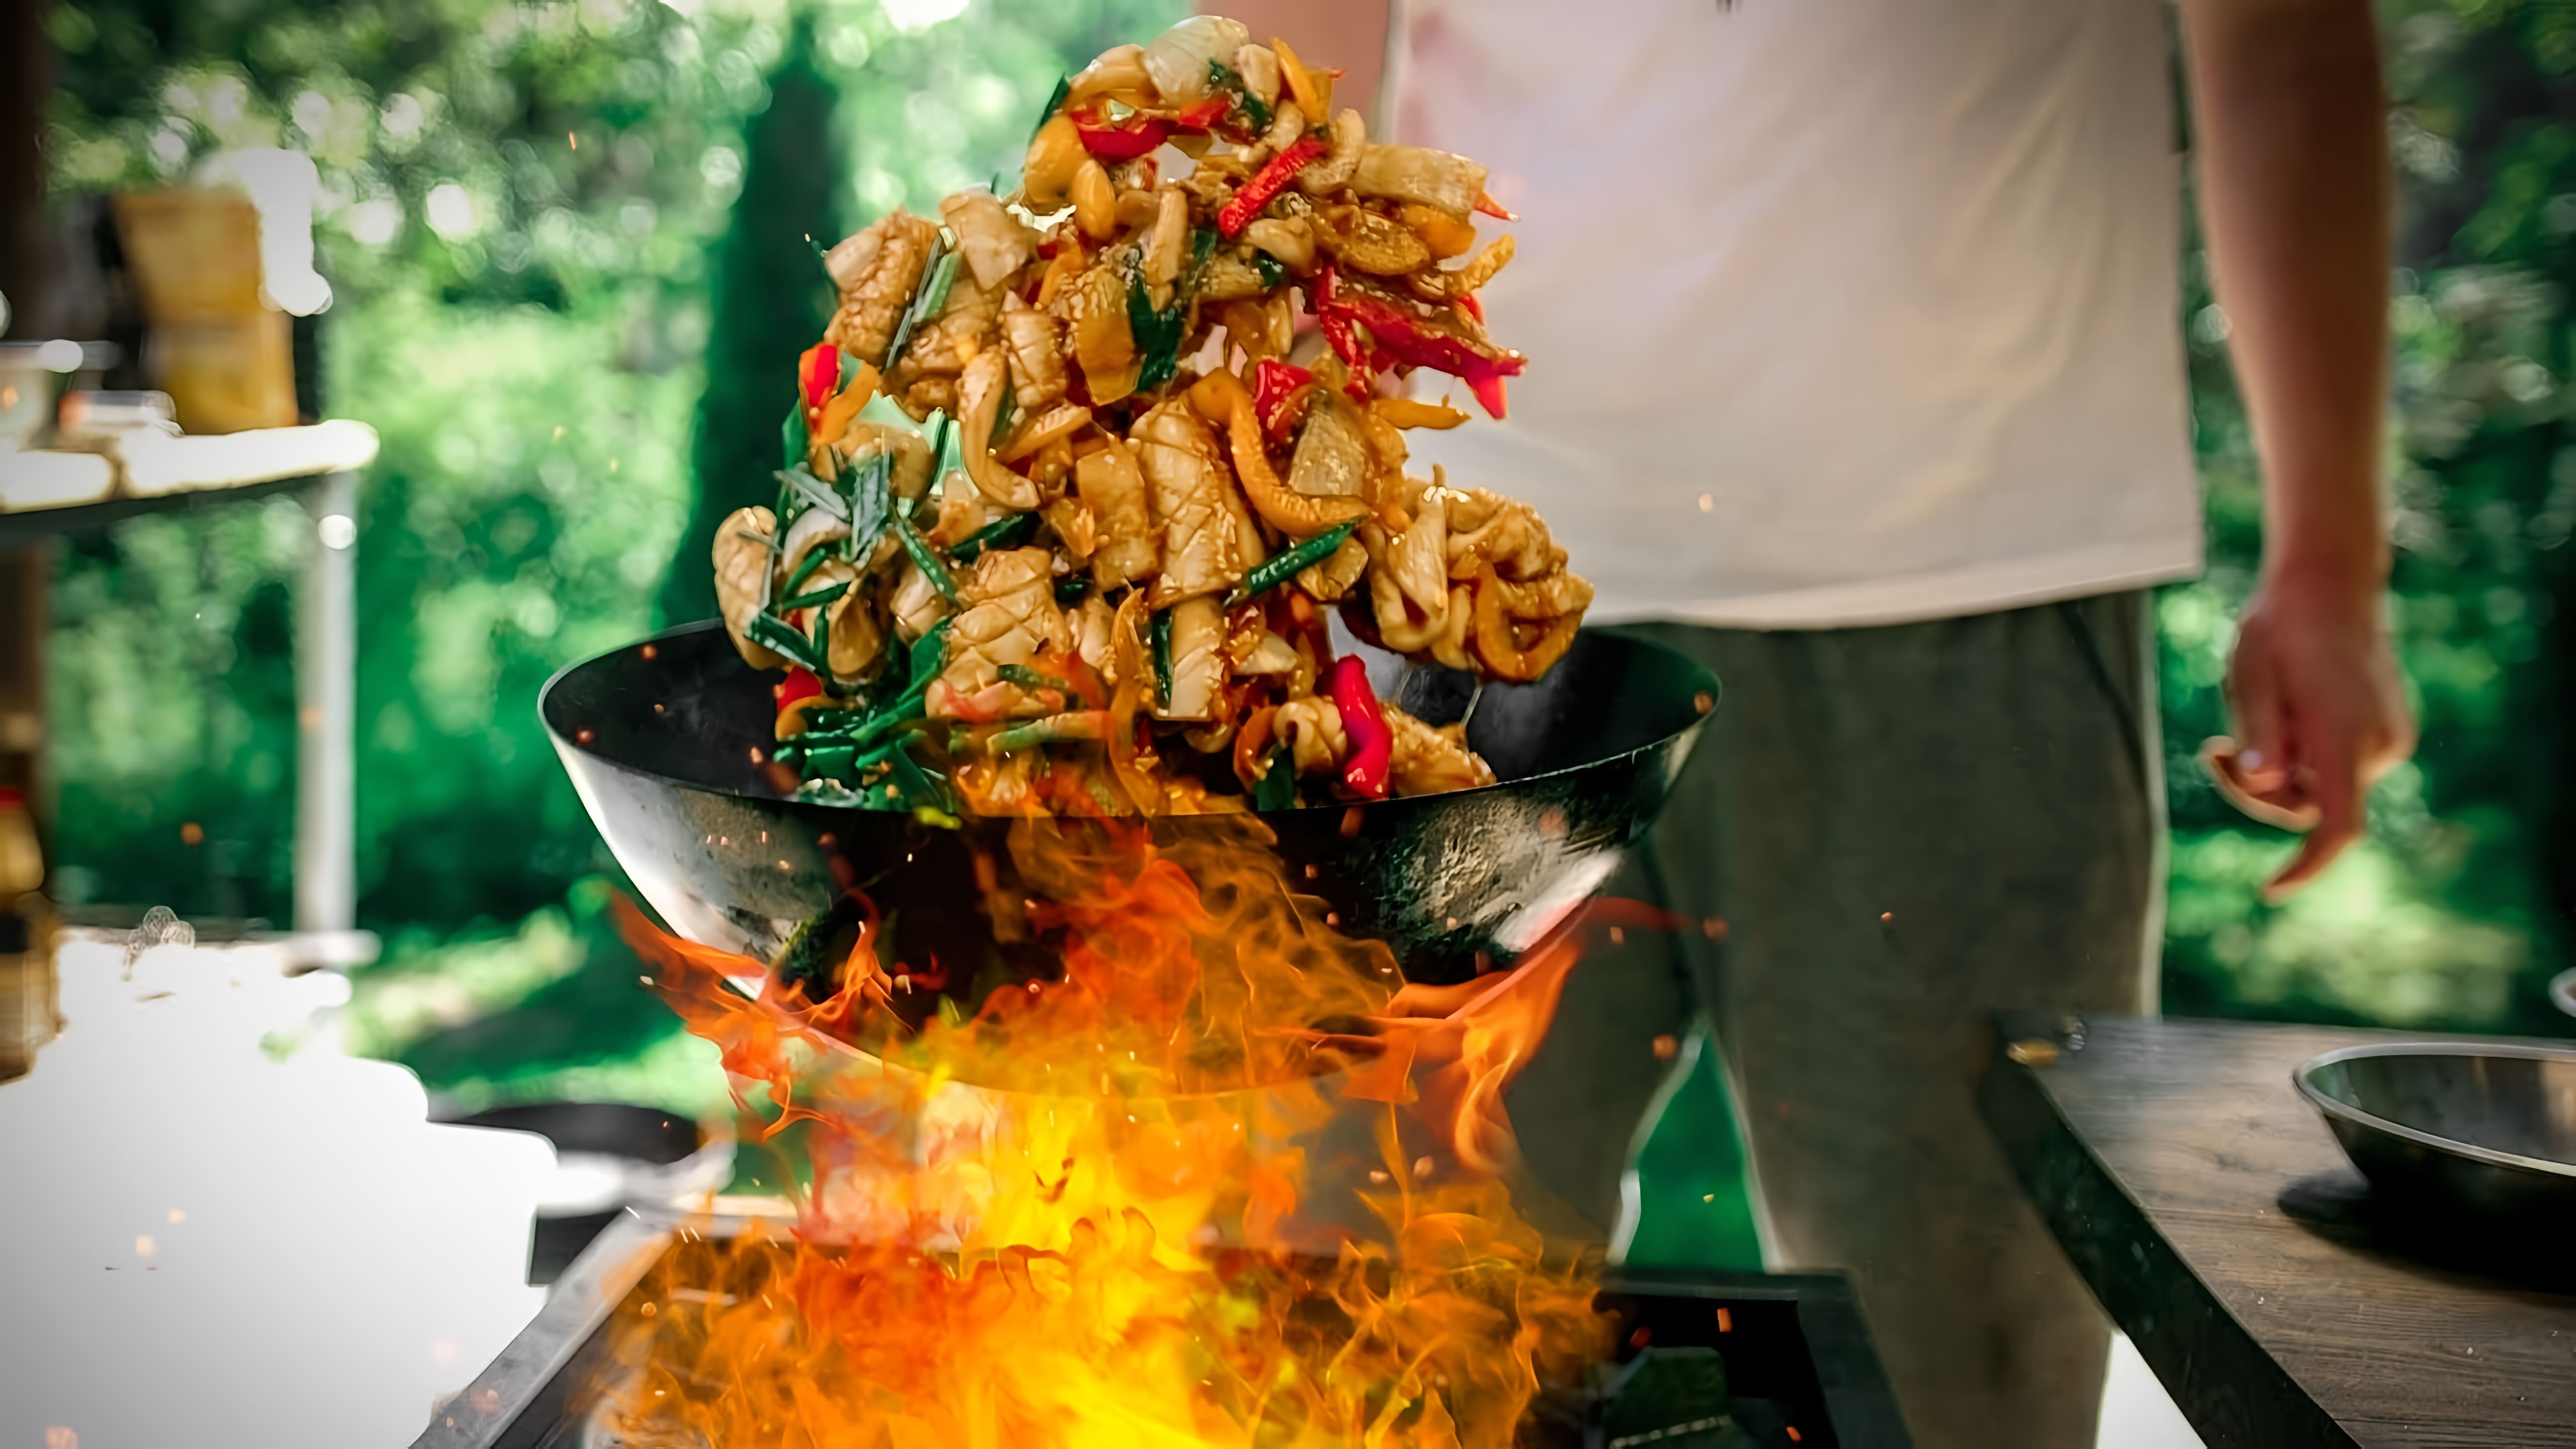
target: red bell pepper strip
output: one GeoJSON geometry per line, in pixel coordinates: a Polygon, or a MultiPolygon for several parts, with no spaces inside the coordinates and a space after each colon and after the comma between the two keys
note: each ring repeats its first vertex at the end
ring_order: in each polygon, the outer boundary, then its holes
{"type": "Polygon", "coordinates": [[[1369,357],[1359,346],[1349,316],[1336,312],[1327,311],[1319,314],[1317,319],[1319,328],[1332,350],[1355,375],[1364,375],[1369,369],[1369,357]]]}
{"type": "Polygon", "coordinates": [[[1273,359],[1264,359],[1254,365],[1252,383],[1255,412],[1265,432],[1274,443],[1283,443],[1288,432],[1300,420],[1314,384],[1313,375],[1305,369],[1273,359]]]}
{"type": "MultiPolygon", "coordinates": [[[[1523,372],[1527,358],[1516,352],[1497,348],[1472,331],[1472,322],[1452,306],[1403,295],[1327,267],[1320,276],[1316,296],[1317,315],[1329,342],[1335,340],[1337,318],[1345,340],[1353,323],[1365,328],[1373,344],[1373,354],[1396,366],[1426,367],[1455,376],[1465,383],[1492,417],[1503,418],[1507,405],[1503,379],[1523,372]]],[[[1336,351],[1349,358],[1343,342],[1335,341],[1336,351]]]]}
{"type": "Polygon", "coordinates": [[[1175,117],[1177,125],[1196,130],[1210,129],[1223,120],[1235,107],[1231,97],[1220,95],[1211,97],[1184,109],[1175,117]]]}
{"type": "Polygon", "coordinates": [[[1171,135],[1175,123],[1164,117],[1136,117],[1124,124],[1110,123],[1098,111],[1069,111],[1081,142],[1093,156],[1108,160],[1126,160],[1149,154],[1161,146],[1171,135]]]}
{"type": "Polygon", "coordinates": [[[791,666],[784,681],[772,688],[778,710],[782,712],[804,699],[821,695],[824,691],[819,679],[811,670],[800,665],[791,666]]]}
{"type": "Polygon", "coordinates": [[[1243,184],[1219,211],[1216,222],[1219,232],[1228,239],[1236,237],[1287,185],[1305,165],[1325,153],[1323,142],[1307,136],[1279,153],[1243,184]]]}
{"type": "Polygon", "coordinates": [[[808,349],[801,356],[798,370],[801,396],[808,410],[820,409],[838,389],[841,369],[841,351],[836,345],[824,343],[808,349]]]}
{"type": "Polygon", "coordinates": [[[1358,334],[1348,317],[1327,312],[1318,317],[1319,328],[1331,349],[1344,363],[1349,376],[1343,386],[1344,393],[1358,406],[1366,407],[1371,397],[1374,371],[1386,361],[1383,356],[1361,346],[1358,334]]]}
{"type": "Polygon", "coordinates": [[[1366,799],[1383,799],[1387,797],[1393,735],[1369,684],[1362,658],[1347,654],[1334,662],[1319,681],[1321,691],[1334,702],[1352,749],[1341,771],[1344,786],[1366,799]]]}

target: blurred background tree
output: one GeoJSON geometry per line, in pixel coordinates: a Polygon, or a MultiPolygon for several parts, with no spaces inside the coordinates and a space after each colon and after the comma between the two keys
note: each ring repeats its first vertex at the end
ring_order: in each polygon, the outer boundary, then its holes
{"type": "Polygon", "coordinates": [[[2186,241],[2193,404],[2212,538],[2207,576],[2161,592],[2158,609],[2173,842],[2164,979],[2168,1012],[2563,1034],[2570,1024],[2546,1005],[2545,983],[2568,964],[2576,906],[2576,591],[2576,436],[2570,436],[2570,286],[2576,268],[2576,10],[2527,0],[2387,0],[2381,6],[2401,210],[2392,309],[2397,364],[2388,451],[2395,546],[2393,625],[2423,727],[2419,754],[2373,793],[2371,834],[2336,871],[2281,908],[2262,905],[2258,887],[2283,853],[2285,837],[2245,823],[2211,788],[2192,757],[2202,738],[2226,730],[2222,684],[2234,613],[2251,590],[2259,554],[2259,490],[2251,439],[2226,359],[2227,320],[2210,296],[2198,238],[2186,241]]]}
{"type": "MultiPolygon", "coordinates": [[[[706,608],[703,570],[672,571],[701,488],[720,517],[744,456],[764,497],[797,352],[819,334],[827,303],[807,232],[828,247],[840,223],[1016,170],[1030,119],[1060,76],[1118,40],[1150,34],[1181,14],[1181,0],[736,0],[336,4],[313,0],[65,0],[48,13],[62,78],[48,141],[57,195],[173,182],[224,147],[285,144],[311,153],[324,178],[317,244],[337,300],[323,321],[326,411],[372,422],[385,444],[361,496],[359,777],[362,923],[387,934],[388,960],[359,976],[352,1035],[466,1101],[567,1090],[688,1106],[711,1078],[660,1005],[641,992],[600,907],[617,875],[555,762],[533,711],[537,687],[561,665],[706,608]]],[[[55,595],[53,765],[62,786],[58,887],[75,903],[166,904],[190,916],[283,920],[288,913],[293,731],[289,590],[300,540],[291,505],[245,505],[199,520],[141,519],[66,548],[55,595]]]]}
{"type": "MultiPolygon", "coordinates": [[[[1178,16],[1181,0],[442,0],[410,5],[283,0],[62,0],[48,14],[62,69],[48,149],[59,195],[173,181],[225,146],[292,144],[322,169],[321,263],[339,298],[324,322],[327,411],[373,422],[385,439],[361,508],[361,913],[389,938],[388,961],[361,974],[353,1035],[467,1101],[562,1090],[688,1105],[710,1077],[629,971],[601,908],[616,878],[536,725],[534,692],[554,668],[673,619],[706,613],[702,536],[769,455],[793,366],[828,306],[806,239],[1015,169],[1030,120],[1059,75],[1178,16]]],[[[2196,239],[2184,237],[2196,425],[2213,522],[2210,572],[2159,597],[2174,863],[2166,973],[2169,1010],[2554,1031],[2540,985],[2565,962],[2576,883],[2576,578],[2568,288],[2576,242],[2576,11],[2534,0],[2384,0],[2405,221],[2394,306],[2400,361],[2390,452],[2398,541],[2396,625],[2426,725],[2422,754],[2377,793],[2372,838],[2322,886],[2275,910],[2256,891],[2283,842],[2234,816],[2203,783],[2191,751],[2225,724],[2220,688],[2233,612],[2251,586],[2260,523],[2251,449],[2196,239]]],[[[144,518],[65,550],[56,597],[53,706],[66,895],[207,916],[284,918],[293,776],[288,586],[299,536],[293,505],[247,503],[200,522],[144,518]]]]}
{"type": "Polygon", "coordinates": [[[713,321],[692,454],[698,488],[688,523],[661,586],[661,617],[671,623],[713,617],[717,606],[708,562],[719,523],[738,508],[775,501],[781,419],[785,413],[782,359],[793,359],[819,339],[837,307],[837,295],[817,260],[815,246],[830,247],[841,237],[839,197],[848,169],[835,127],[839,92],[814,64],[812,24],[799,18],[785,64],[770,82],[771,103],[746,126],[744,185],[718,247],[711,293],[713,321]]]}

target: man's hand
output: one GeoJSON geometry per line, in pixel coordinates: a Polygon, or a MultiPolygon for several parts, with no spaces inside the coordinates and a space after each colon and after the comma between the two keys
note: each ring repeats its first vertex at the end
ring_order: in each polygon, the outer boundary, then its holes
{"type": "Polygon", "coordinates": [[[2362,831],[2366,787],[2409,753],[2415,740],[2379,611],[2389,560],[2379,487],[2386,366],[2391,192],[2374,17],[2367,0],[2183,0],[2184,31],[2197,129],[2201,208],[2239,382],[2249,407],[2264,475],[2264,579],[2241,620],[2227,687],[2245,747],[2208,754],[2223,790],[2258,818],[2312,830],[2298,854],[2266,889],[2273,900],[2315,877],[2362,831]]]}
{"type": "Polygon", "coordinates": [[[2357,599],[2352,589],[2286,575],[2265,579],[2241,617],[2226,688],[2242,742],[2212,740],[2204,756],[2224,793],[2257,819],[2309,831],[2296,856],[2266,885],[2265,898],[2275,902],[2319,874],[2364,831],[2366,790],[2412,752],[2417,735],[2374,592],[2357,599]]]}

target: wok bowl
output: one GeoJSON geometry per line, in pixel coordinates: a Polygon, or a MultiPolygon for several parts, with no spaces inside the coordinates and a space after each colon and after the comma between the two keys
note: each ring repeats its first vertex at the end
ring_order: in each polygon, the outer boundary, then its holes
{"type": "Polygon", "coordinates": [[[2576,1221],[2576,1050],[2516,1044],[2400,1043],[2353,1047],[2323,1054],[2294,1069],[2293,1084],[2322,1114],[2347,1154],[2377,1190],[2400,1204],[2512,1224],[2576,1221]]]}
{"type": "MultiPolygon", "coordinates": [[[[794,800],[762,765],[772,736],[771,678],[744,664],[717,623],[686,625],[567,667],[544,687],[539,710],[558,754],[598,830],[647,903],[679,935],[792,971],[790,944],[818,940],[858,890],[886,912],[893,952],[914,963],[937,957],[958,996],[1049,971],[995,938],[977,881],[977,861],[1005,860],[1009,820],[968,816],[952,828],[900,812],[794,800]]],[[[1433,724],[1468,717],[1468,742],[1495,768],[1500,784],[1448,794],[1265,813],[1251,818],[1272,837],[1283,881],[1330,912],[1343,933],[1385,942],[1410,981],[1456,982],[1508,961],[1606,879],[1655,818],[1716,700],[1717,679],[1681,655],[1645,641],[1586,631],[1547,676],[1531,684],[1488,684],[1468,714],[1473,680],[1457,671],[1381,658],[1373,670],[1382,694],[1433,724]]],[[[1247,816],[1170,816],[1151,822],[1155,842],[1242,840],[1247,816]]],[[[921,990],[897,998],[905,1016],[928,1015],[937,996],[921,990]]]]}

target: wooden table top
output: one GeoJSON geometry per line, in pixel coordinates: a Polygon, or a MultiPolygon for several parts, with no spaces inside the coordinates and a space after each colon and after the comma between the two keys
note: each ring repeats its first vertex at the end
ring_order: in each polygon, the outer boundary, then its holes
{"type": "Polygon", "coordinates": [[[2524,1250],[2456,1230],[2436,1231],[2388,1215],[2289,1080],[2293,1067],[2324,1050],[2399,1037],[2385,1032],[2199,1021],[2090,1018],[2071,1036],[2061,1023],[2007,1020],[1981,1091],[1985,1115],[2034,1202],[2112,1317],[2123,1327],[2210,1448],[2323,1445],[2402,1449],[2576,1445],[2576,1275],[2562,1262],[2533,1269],[2524,1250]]]}

